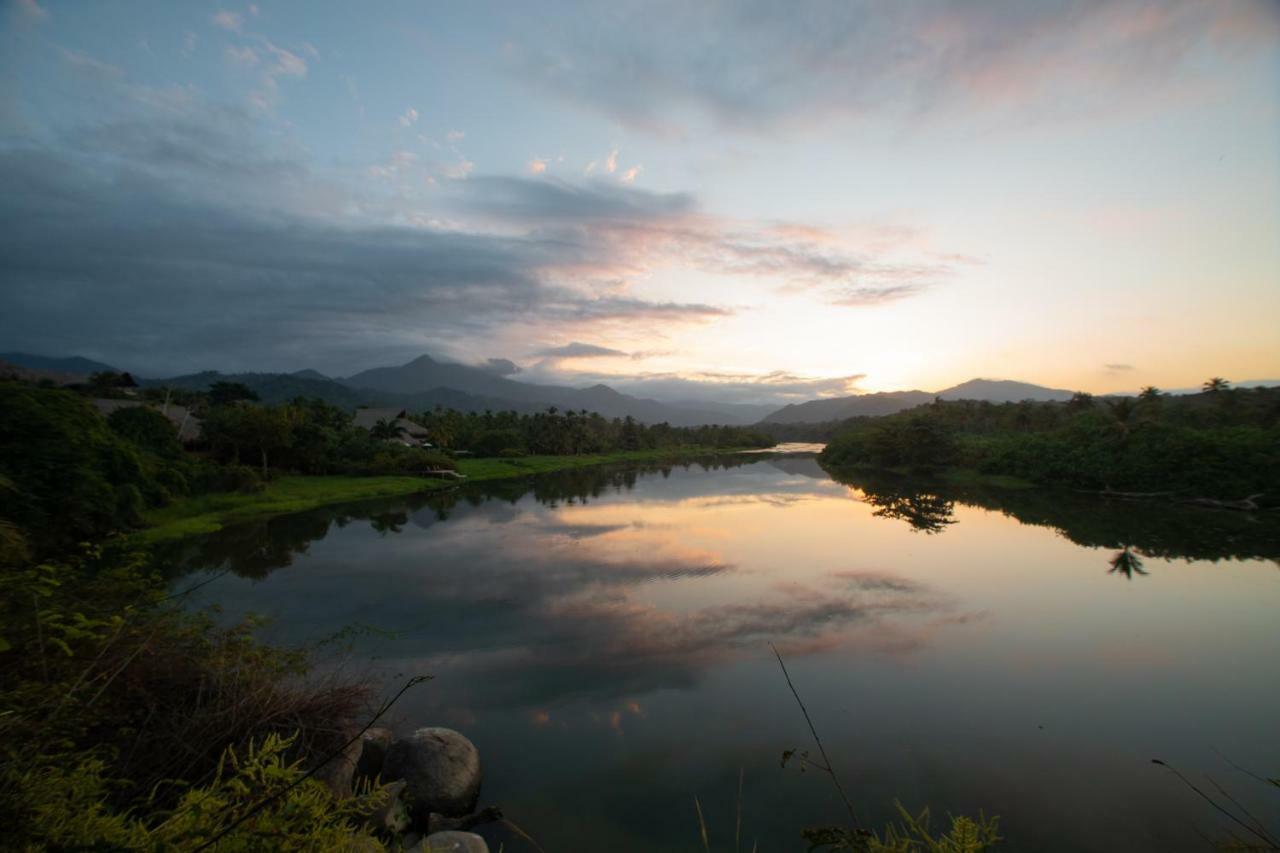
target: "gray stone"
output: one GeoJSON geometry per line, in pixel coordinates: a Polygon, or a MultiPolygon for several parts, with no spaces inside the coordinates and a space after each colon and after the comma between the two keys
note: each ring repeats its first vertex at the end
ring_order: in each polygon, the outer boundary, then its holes
{"type": "Polygon", "coordinates": [[[425,853],[489,853],[489,848],[483,838],[473,833],[454,831],[445,831],[431,834],[424,840],[421,850],[425,853]]]}
{"type": "Polygon", "coordinates": [[[326,785],[336,798],[343,799],[352,796],[352,782],[356,766],[360,758],[362,747],[361,739],[355,739],[340,753],[316,770],[313,777],[326,785]]]}
{"type": "Polygon", "coordinates": [[[376,779],[381,775],[387,750],[394,740],[394,735],[390,729],[384,728],[371,728],[362,735],[362,752],[355,771],[356,778],[376,779]]]}
{"type": "Polygon", "coordinates": [[[407,784],[412,813],[419,826],[425,826],[430,813],[435,812],[448,816],[459,816],[471,813],[478,798],[481,782],[481,769],[479,755],[474,745],[463,735],[449,728],[420,728],[407,739],[395,741],[388,750],[383,768],[383,777],[387,780],[404,780],[407,784]]]}

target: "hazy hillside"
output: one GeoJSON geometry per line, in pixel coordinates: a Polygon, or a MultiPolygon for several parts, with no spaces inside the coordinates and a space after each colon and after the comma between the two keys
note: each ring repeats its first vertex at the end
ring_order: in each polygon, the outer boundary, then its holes
{"type": "Polygon", "coordinates": [[[1074,392],[1070,390],[1049,388],[1029,383],[1006,380],[974,379],[937,392],[935,394],[945,400],[975,400],[995,403],[1012,402],[1020,402],[1026,400],[1041,402],[1070,400],[1074,392]]]}
{"type": "Polygon", "coordinates": [[[899,392],[885,392],[809,401],[804,403],[788,405],[764,418],[761,423],[820,423],[843,420],[851,417],[887,415],[932,401],[935,395],[922,391],[903,391],[899,392]]]}
{"type": "Polygon", "coordinates": [[[266,403],[281,403],[297,397],[316,397],[351,410],[359,406],[398,406],[414,411],[430,411],[438,406],[466,411],[513,411],[530,414],[553,406],[562,410],[588,410],[609,418],[630,416],[643,423],[667,422],[676,427],[715,424],[743,425],[755,421],[760,411],[754,407],[678,406],[623,394],[604,384],[583,388],[531,384],[514,381],[471,366],[437,361],[425,355],[404,365],[371,369],[344,379],[331,379],[314,370],[302,370],[292,373],[248,373],[226,374],[210,371],[157,380],[145,380],[143,384],[203,390],[216,381],[241,382],[254,391],[266,403]]]}
{"type": "Polygon", "coordinates": [[[116,371],[116,368],[101,362],[77,356],[69,357],[49,357],[19,352],[0,353],[0,361],[22,367],[38,370],[67,374],[87,375],[95,372],[116,371]]]}
{"type": "Polygon", "coordinates": [[[667,422],[677,426],[696,425],[712,423],[745,424],[754,422],[759,411],[703,404],[699,407],[687,407],[624,394],[606,385],[599,384],[586,388],[526,383],[499,376],[481,368],[436,360],[426,354],[403,365],[376,368],[364,371],[338,381],[349,387],[420,397],[446,389],[488,399],[490,403],[479,408],[509,409],[527,411],[554,406],[563,409],[595,411],[607,417],[632,417],[646,423],[667,422]]]}
{"type": "Polygon", "coordinates": [[[1006,380],[974,379],[936,392],[915,391],[883,392],[815,400],[786,406],[770,414],[762,420],[762,424],[816,424],[844,420],[852,417],[889,415],[932,401],[936,396],[949,401],[964,399],[998,403],[1028,400],[1040,402],[1069,400],[1074,392],[1066,390],[1049,388],[1029,383],[1006,380]]]}

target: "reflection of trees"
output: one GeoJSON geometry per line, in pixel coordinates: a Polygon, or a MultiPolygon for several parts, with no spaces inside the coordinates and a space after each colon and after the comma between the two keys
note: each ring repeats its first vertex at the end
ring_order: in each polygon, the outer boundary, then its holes
{"type": "Polygon", "coordinates": [[[404,524],[408,522],[409,512],[402,510],[384,512],[370,516],[371,527],[381,535],[389,533],[401,533],[404,524]]]}
{"type": "Polygon", "coordinates": [[[1200,560],[1241,559],[1280,559],[1280,515],[1274,512],[1253,513],[1184,506],[1158,501],[1128,501],[1072,492],[1037,488],[1009,489],[966,485],[961,486],[881,472],[832,471],[833,479],[863,491],[870,503],[892,507],[885,516],[903,518],[897,508],[910,506],[907,495],[924,496],[915,500],[923,506],[957,503],[1000,512],[1025,524],[1049,527],[1074,543],[1087,547],[1130,550],[1148,558],[1200,560]]]}
{"type": "Polygon", "coordinates": [[[873,513],[877,517],[892,518],[906,521],[914,530],[932,534],[941,532],[949,525],[955,523],[953,516],[954,502],[934,494],[922,492],[881,493],[864,493],[868,502],[876,508],[873,513]]]}
{"type": "Polygon", "coordinates": [[[1131,580],[1134,574],[1145,576],[1149,573],[1144,569],[1141,558],[1126,546],[1112,556],[1108,562],[1111,567],[1108,573],[1113,574],[1120,574],[1131,580]]]}
{"type": "Polygon", "coordinates": [[[355,520],[368,520],[373,530],[383,535],[400,533],[411,517],[421,527],[431,516],[436,521],[447,521],[457,508],[475,508],[495,499],[514,504],[528,494],[545,506],[588,502],[607,494],[633,490],[642,475],[660,473],[665,477],[676,467],[722,470],[760,462],[759,456],[735,455],[675,463],[632,463],[590,467],[472,484],[442,492],[337,505],[230,526],[214,534],[184,540],[156,547],[158,565],[175,567],[175,574],[224,569],[243,577],[262,579],[274,570],[291,565],[295,555],[305,553],[310,543],[326,536],[332,524],[341,528],[355,520]]]}
{"type": "Polygon", "coordinates": [[[864,500],[875,508],[873,514],[878,517],[906,521],[914,530],[932,534],[942,532],[948,526],[954,523],[954,501],[931,488],[926,488],[922,481],[898,475],[877,473],[873,474],[861,474],[851,477],[845,474],[833,475],[835,480],[857,487],[863,494],[864,500]]]}

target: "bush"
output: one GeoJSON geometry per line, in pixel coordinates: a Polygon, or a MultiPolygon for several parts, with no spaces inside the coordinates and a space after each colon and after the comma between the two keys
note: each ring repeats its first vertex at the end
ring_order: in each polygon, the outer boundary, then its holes
{"type": "Polygon", "coordinates": [[[182,451],[176,428],[170,420],[159,412],[146,406],[139,405],[115,410],[107,418],[108,426],[120,437],[142,449],[163,457],[174,458],[179,456],[182,451]]]}
{"type": "MultiPolygon", "coordinates": [[[[264,779],[231,785],[225,771],[242,758],[270,770],[274,780],[296,778],[295,761],[328,753],[345,742],[350,725],[367,707],[368,689],[360,682],[307,679],[307,656],[300,651],[269,648],[253,639],[254,622],[219,628],[209,616],[186,613],[167,599],[165,585],[149,571],[146,557],[116,548],[94,548],[71,560],[10,569],[0,573],[0,826],[31,834],[30,843],[64,849],[89,838],[130,846],[119,838],[151,837],[156,820],[137,821],[131,814],[158,815],[175,808],[163,831],[174,822],[207,832],[226,818],[226,809],[258,799],[264,779]]],[[[298,790],[307,810],[319,794],[298,790]]],[[[321,820],[316,826],[334,828],[337,824],[321,820]]]]}
{"type": "Polygon", "coordinates": [[[99,538],[131,521],[143,497],[160,498],[164,490],[153,480],[137,447],[119,437],[84,399],[67,391],[42,389],[11,382],[0,382],[0,474],[6,478],[10,488],[0,489],[0,516],[26,531],[31,547],[38,555],[99,538]]]}

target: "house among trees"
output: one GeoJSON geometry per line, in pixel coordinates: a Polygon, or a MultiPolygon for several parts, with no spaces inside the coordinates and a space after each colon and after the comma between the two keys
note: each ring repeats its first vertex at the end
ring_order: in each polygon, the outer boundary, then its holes
{"type": "Polygon", "coordinates": [[[166,417],[175,427],[179,440],[185,445],[195,444],[201,440],[203,434],[202,421],[194,416],[188,408],[174,404],[155,405],[136,399],[93,398],[89,400],[103,417],[109,417],[111,413],[119,409],[137,407],[145,407],[153,409],[166,417]]]}
{"type": "Polygon", "coordinates": [[[430,448],[434,446],[429,440],[429,433],[424,427],[408,419],[405,409],[383,408],[361,408],[356,410],[354,421],[355,425],[370,432],[373,437],[396,442],[411,447],[430,448]]]}

